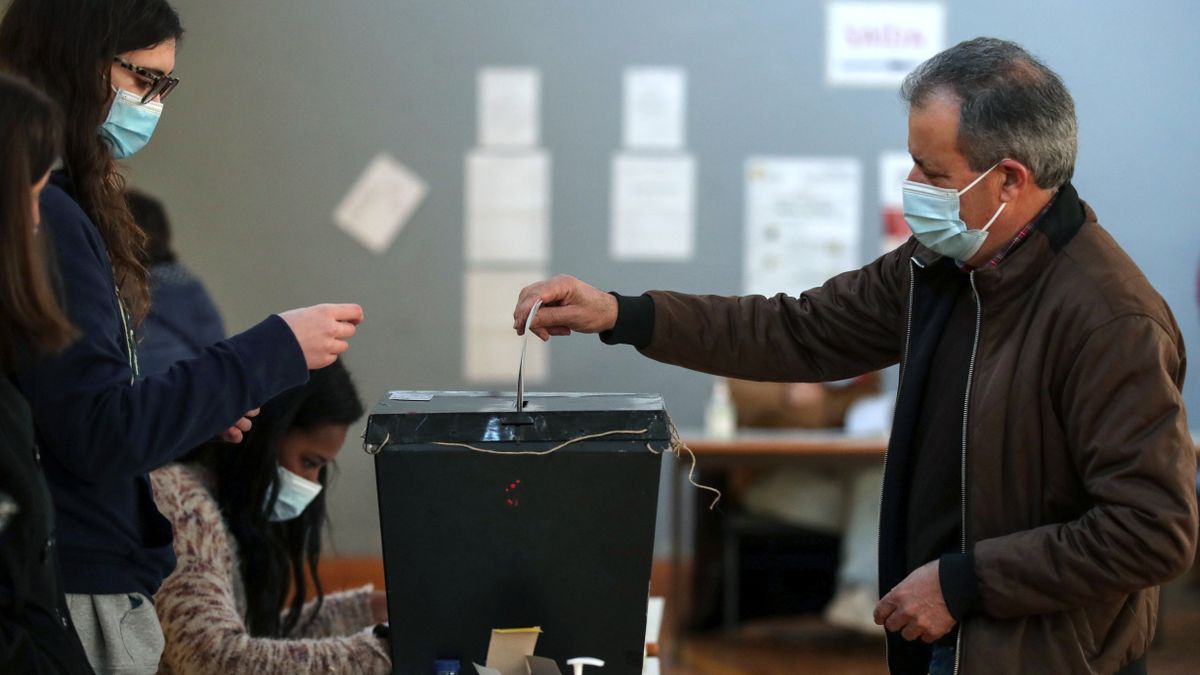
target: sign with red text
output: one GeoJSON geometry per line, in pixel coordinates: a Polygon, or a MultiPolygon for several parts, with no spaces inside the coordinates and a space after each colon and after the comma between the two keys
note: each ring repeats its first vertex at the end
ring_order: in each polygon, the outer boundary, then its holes
{"type": "Polygon", "coordinates": [[[842,86],[894,87],[900,84],[905,76],[923,61],[943,50],[945,46],[945,6],[936,2],[831,2],[827,7],[826,79],[828,84],[842,86]]]}

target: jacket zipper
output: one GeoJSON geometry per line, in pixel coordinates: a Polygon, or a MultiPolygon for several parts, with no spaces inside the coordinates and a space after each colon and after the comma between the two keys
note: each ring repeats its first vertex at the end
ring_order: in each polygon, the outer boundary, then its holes
{"type": "MultiPolygon", "coordinates": [[[[961,461],[961,545],[961,553],[967,554],[967,469],[968,427],[969,409],[976,359],[980,340],[982,309],[981,299],[975,284],[975,274],[973,270],[970,274],[970,283],[977,310],[976,315],[975,332],[968,373],[967,384],[964,402],[961,461]]],[[[956,639],[954,674],[958,675],[960,671],[961,648],[965,626],[961,621],[956,639]]]]}
{"type": "MultiPolygon", "coordinates": [[[[892,425],[894,429],[902,388],[910,344],[914,293],[917,263],[914,257],[909,259],[910,274],[910,284],[908,296],[905,339],[900,361],[900,371],[898,380],[897,397],[894,405],[892,425]]],[[[886,480],[888,458],[889,454],[885,452],[883,467],[885,480],[881,482],[881,488],[879,502],[881,515],[883,507],[883,484],[886,480]]],[[[882,516],[877,527],[877,534],[876,549],[879,550],[882,537],[882,516]]],[[[890,668],[888,644],[885,638],[885,666],[890,668]]]]}
{"type": "Polygon", "coordinates": [[[115,292],[118,306],[118,310],[121,318],[123,331],[123,337],[125,341],[127,352],[127,356],[131,372],[130,384],[133,385],[140,376],[140,369],[137,355],[136,342],[136,337],[131,326],[131,316],[127,309],[121,296],[119,288],[115,288],[115,292]]]}

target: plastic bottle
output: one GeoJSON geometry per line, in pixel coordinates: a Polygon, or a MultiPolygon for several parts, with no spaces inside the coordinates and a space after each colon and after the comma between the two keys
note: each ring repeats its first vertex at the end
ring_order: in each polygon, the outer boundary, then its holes
{"type": "Polygon", "coordinates": [[[736,431],[736,411],[731,398],[728,382],[722,378],[716,378],[714,382],[709,401],[706,408],[705,421],[705,427],[706,435],[712,438],[725,439],[732,438],[736,431]]]}

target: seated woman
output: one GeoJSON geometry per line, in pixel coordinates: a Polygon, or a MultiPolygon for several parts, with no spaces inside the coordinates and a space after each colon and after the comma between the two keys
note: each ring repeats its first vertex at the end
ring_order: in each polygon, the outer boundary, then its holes
{"type": "Polygon", "coordinates": [[[157,506],[174,525],[177,566],[154,598],[167,643],[159,672],[189,675],[244,672],[262,675],[327,672],[390,673],[388,648],[373,626],[387,620],[385,595],[368,588],[324,596],[316,570],[321,547],[320,528],[325,519],[324,487],[330,463],[337,457],[350,425],[361,416],[364,408],[346,369],[340,363],[310,374],[309,382],[265,404],[242,445],[210,444],[151,474],[157,506]],[[311,580],[316,599],[304,604],[311,580]]]}

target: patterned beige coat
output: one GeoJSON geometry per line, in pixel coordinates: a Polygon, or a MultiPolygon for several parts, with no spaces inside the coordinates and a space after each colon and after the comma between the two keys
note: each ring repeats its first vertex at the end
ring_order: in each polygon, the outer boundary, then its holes
{"type": "Polygon", "coordinates": [[[328,595],[315,621],[305,626],[313,604],[306,605],[296,639],[269,639],[250,636],[244,621],[246,604],[244,586],[240,573],[236,541],[223,520],[209,486],[211,481],[202,468],[173,464],[151,473],[157,506],[174,526],[174,547],[178,562],[174,572],[165,580],[154,600],[167,642],[159,672],[168,675],[198,675],[240,673],[260,675],[293,675],[297,673],[351,673],[367,675],[391,673],[387,646],[374,636],[370,603],[371,587],[328,595]]]}

